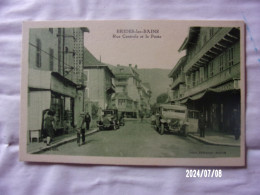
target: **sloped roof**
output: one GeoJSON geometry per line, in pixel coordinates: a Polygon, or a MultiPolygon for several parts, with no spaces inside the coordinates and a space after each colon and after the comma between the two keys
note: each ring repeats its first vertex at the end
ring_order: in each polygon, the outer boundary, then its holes
{"type": "Polygon", "coordinates": [[[109,66],[114,74],[116,78],[127,78],[133,76],[131,77],[135,77],[135,79],[140,80],[139,75],[139,73],[135,70],[136,69],[128,66],[116,65],[118,66],[109,66]]]}
{"type": "Polygon", "coordinates": [[[96,59],[96,57],[86,48],[84,48],[84,68],[85,66],[96,65],[105,65],[105,64],[96,59]]]}
{"type": "Polygon", "coordinates": [[[181,51],[187,49],[188,45],[190,44],[194,44],[197,40],[198,35],[200,32],[200,27],[190,27],[188,36],[185,39],[178,51],[180,52],[181,51]]]}

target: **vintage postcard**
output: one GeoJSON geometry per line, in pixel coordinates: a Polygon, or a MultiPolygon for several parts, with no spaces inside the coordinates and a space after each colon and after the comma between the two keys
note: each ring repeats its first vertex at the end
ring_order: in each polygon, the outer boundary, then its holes
{"type": "Polygon", "coordinates": [[[67,21],[23,22],[21,110],[20,149],[20,161],[117,165],[174,166],[245,166],[245,25],[242,21],[192,21],[150,20],[132,21],[120,20],[116,21],[67,21]]]}

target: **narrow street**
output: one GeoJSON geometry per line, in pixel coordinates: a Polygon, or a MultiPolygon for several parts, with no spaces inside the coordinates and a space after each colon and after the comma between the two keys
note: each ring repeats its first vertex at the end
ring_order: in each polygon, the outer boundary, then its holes
{"type": "Polygon", "coordinates": [[[133,121],[126,121],[125,126],[121,126],[119,130],[111,130],[101,131],[86,137],[86,143],[78,148],[76,141],[67,143],[51,150],[45,152],[44,154],[67,155],[102,156],[125,157],[189,157],[193,158],[224,157],[226,156],[233,157],[239,156],[240,148],[236,147],[208,145],[195,140],[189,137],[185,137],[167,133],[169,134],[160,135],[150,124],[148,120],[146,121],[135,120],[133,121]]]}

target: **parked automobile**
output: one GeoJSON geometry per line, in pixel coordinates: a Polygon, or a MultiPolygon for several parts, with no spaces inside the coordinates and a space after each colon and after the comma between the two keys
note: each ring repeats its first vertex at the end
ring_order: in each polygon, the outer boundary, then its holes
{"type": "Polygon", "coordinates": [[[189,133],[198,131],[198,118],[199,112],[196,110],[188,110],[186,106],[174,105],[162,104],[158,106],[156,115],[155,120],[155,127],[158,132],[162,135],[163,134],[167,131],[169,132],[173,132],[184,135],[185,136],[189,133]]]}
{"type": "Polygon", "coordinates": [[[100,131],[101,130],[110,130],[110,129],[114,130],[119,129],[118,112],[118,110],[116,109],[105,109],[107,110],[103,110],[103,115],[101,119],[102,120],[97,121],[97,125],[100,131]]]}

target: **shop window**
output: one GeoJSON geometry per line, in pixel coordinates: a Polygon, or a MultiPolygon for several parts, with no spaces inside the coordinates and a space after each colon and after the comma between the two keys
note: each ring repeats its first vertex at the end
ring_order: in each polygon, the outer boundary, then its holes
{"type": "Polygon", "coordinates": [[[54,51],[51,47],[49,50],[49,67],[50,71],[53,71],[54,59],[54,51]]]}
{"type": "Polygon", "coordinates": [[[36,66],[40,68],[41,66],[41,41],[42,40],[38,39],[36,41],[36,66]]]}

